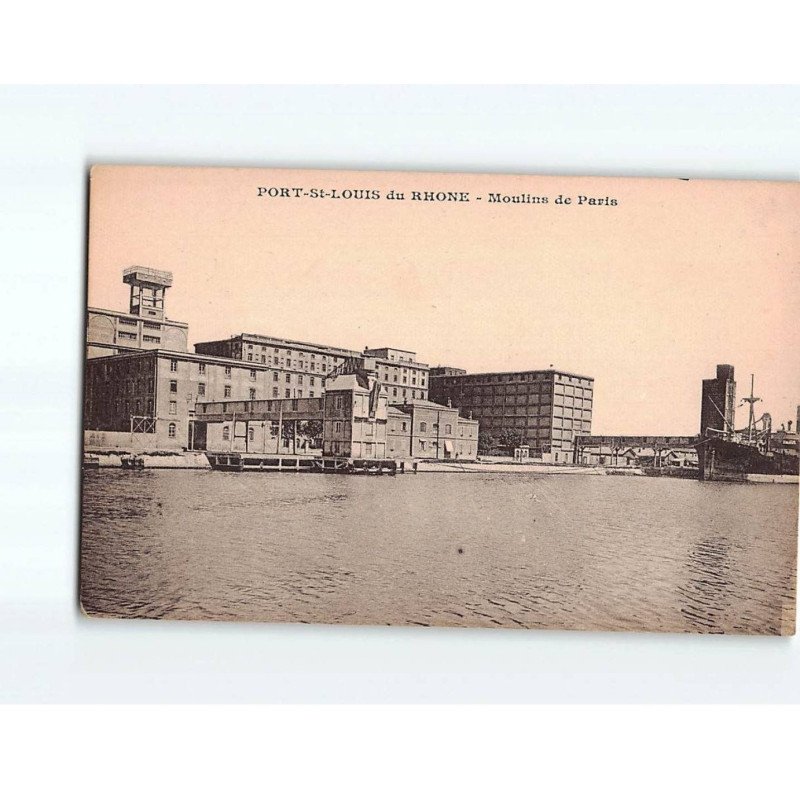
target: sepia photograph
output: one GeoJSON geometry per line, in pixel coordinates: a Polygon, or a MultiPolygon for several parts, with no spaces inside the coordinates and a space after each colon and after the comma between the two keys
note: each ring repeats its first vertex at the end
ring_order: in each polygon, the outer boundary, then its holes
{"type": "Polygon", "coordinates": [[[81,500],[80,601],[84,614],[100,617],[300,623],[786,635],[795,634],[798,519],[800,185],[789,182],[446,173],[95,165],[90,174],[81,500]]]}

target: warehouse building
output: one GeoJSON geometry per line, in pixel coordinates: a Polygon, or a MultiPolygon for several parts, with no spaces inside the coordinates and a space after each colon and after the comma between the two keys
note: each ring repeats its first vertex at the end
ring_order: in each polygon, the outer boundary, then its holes
{"type": "Polygon", "coordinates": [[[226,339],[196,343],[195,350],[198,354],[212,355],[254,363],[266,364],[278,369],[292,369],[306,375],[305,383],[308,387],[312,378],[317,386],[324,385],[324,379],[327,374],[341,365],[345,359],[364,357],[372,359],[377,370],[377,377],[386,388],[387,396],[390,402],[400,402],[410,399],[425,399],[428,394],[429,365],[416,361],[416,352],[391,348],[367,348],[361,353],[343,348],[258,334],[242,333],[226,339]]]}
{"type": "Polygon", "coordinates": [[[531,457],[554,462],[573,462],[574,436],[590,434],[591,430],[594,378],[554,369],[532,371],[468,374],[454,368],[441,366],[430,369],[430,398],[433,402],[458,408],[463,416],[469,416],[478,421],[485,436],[497,442],[506,441],[507,446],[528,446],[531,457]]]}
{"type": "Polygon", "coordinates": [[[477,458],[479,424],[477,420],[460,417],[457,409],[437,404],[430,401],[417,399],[390,406],[388,423],[388,457],[408,457],[424,459],[459,460],[471,461],[477,458]]]}
{"type": "Polygon", "coordinates": [[[244,363],[239,360],[158,350],[126,353],[88,360],[86,364],[84,406],[84,431],[112,431],[154,434],[157,446],[195,449],[193,421],[196,403],[248,400],[314,398],[315,387],[306,374],[294,369],[274,370],[266,365],[244,363]]]}

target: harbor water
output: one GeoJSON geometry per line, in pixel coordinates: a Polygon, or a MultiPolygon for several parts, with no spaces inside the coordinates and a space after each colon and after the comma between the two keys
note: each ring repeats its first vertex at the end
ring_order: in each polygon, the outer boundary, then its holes
{"type": "Polygon", "coordinates": [[[246,620],[286,622],[677,631],[720,633],[792,633],[796,582],[798,490],[796,485],[742,485],[677,479],[587,475],[440,474],[370,477],[344,475],[229,473],[183,470],[101,470],[84,473],[81,556],[81,601],[87,613],[127,617],[246,620]]]}

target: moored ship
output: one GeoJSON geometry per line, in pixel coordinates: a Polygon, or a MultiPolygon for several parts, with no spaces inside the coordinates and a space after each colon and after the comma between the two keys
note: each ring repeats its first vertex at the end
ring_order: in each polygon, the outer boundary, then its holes
{"type": "Polygon", "coordinates": [[[696,445],[700,480],[713,481],[784,483],[798,483],[798,447],[797,430],[791,431],[792,422],[788,422],[788,430],[773,431],[771,415],[766,412],[756,420],[754,406],[762,400],[754,395],[754,376],[751,376],[750,396],[742,398],[741,403],[749,406],[748,426],[737,431],[734,426],[735,384],[733,377],[733,367],[729,365],[717,365],[717,378],[703,381],[703,392],[701,418],[701,435],[696,445]]]}

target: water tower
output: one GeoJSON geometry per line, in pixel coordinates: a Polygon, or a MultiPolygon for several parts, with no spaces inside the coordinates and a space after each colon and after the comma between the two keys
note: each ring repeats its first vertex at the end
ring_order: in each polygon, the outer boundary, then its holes
{"type": "Polygon", "coordinates": [[[133,266],[123,270],[123,282],[130,285],[130,314],[145,318],[155,319],[160,321],[164,320],[164,302],[166,289],[172,285],[173,277],[171,272],[138,266],[133,266]]]}

